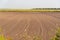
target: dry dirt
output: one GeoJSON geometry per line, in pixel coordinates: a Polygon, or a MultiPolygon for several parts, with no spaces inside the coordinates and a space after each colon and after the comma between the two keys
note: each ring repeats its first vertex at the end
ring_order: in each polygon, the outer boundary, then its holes
{"type": "MultiPolygon", "coordinates": [[[[20,38],[20,34],[21,35],[25,33],[32,36],[35,35],[41,36],[42,40],[48,40],[55,35],[56,30],[60,25],[60,12],[0,12],[0,26],[2,27],[3,33],[5,36],[6,37],[10,36],[13,40],[25,40],[22,38],[20,38]]],[[[29,40],[28,38],[27,40],[29,40]]]]}

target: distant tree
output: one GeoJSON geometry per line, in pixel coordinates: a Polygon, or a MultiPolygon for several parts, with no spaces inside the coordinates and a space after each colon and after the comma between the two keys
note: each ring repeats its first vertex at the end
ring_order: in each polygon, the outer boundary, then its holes
{"type": "Polygon", "coordinates": [[[60,10],[60,8],[33,8],[33,10],[60,10]]]}

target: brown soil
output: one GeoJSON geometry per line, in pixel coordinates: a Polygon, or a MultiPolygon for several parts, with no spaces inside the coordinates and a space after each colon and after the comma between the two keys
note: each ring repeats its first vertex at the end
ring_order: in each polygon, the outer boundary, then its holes
{"type": "MultiPolygon", "coordinates": [[[[7,37],[9,36],[14,40],[25,40],[22,38],[20,38],[20,34],[21,35],[25,33],[31,36],[36,35],[41,36],[42,40],[48,40],[55,35],[56,30],[60,25],[60,12],[0,12],[0,26],[2,27],[4,35],[7,37]]],[[[27,40],[29,40],[28,38],[27,40]]]]}

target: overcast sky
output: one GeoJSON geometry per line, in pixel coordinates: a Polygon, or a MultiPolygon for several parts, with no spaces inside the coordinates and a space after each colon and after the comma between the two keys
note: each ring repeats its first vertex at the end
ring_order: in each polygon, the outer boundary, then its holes
{"type": "Polygon", "coordinates": [[[32,8],[60,8],[60,2],[59,4],[60,0],[0,0],[0,8],[11,8],[20,9],[18,8],[22,9],[29,8],[27,9],[32,8]]]}

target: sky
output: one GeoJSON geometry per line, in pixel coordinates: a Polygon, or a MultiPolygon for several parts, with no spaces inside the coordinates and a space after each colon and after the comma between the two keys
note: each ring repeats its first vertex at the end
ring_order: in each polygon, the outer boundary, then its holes
{"type": "Polygon", "coordinates": [[[37,8],[60,8],[60,0],[0,0],[0,8],[4,8],[2,9],[6,8],[15,9],[24,9],[37,8]]]}

